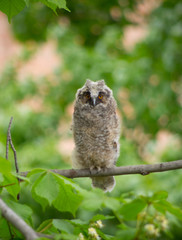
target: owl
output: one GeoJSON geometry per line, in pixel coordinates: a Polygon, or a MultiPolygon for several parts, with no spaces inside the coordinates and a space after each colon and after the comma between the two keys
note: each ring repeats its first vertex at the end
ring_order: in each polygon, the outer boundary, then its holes
{"type": "MultiPolygon", "coordinates": [[[[119,155],[120,143],[119,145],[120,131],[120,123],[119,118],[116,113],[117,104],[113,96],[112,90],[106,85],[104,80],[94,82],[90,80],[87,80],[84,86],[78,90],[76,94],[76,98],[74,106],[73,121],[72,127],[75,144],[75,148],[72,156],[73,167],[81,169],[88,168],[91,170],[96,169],[99,171],[102,169],[110,168],[114,167],[116,162],[119,155]]],[[[115,180],[113,176],[109,176],[105,177],[92,177],[92,186],[102,189],[106,192],[108,191],[112,191],[115,185],[115,180]]]]}

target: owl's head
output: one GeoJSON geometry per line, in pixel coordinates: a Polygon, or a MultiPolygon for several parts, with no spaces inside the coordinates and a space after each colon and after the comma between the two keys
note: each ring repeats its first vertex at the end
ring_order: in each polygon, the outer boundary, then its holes
{"type": "Polygon", "coordinates": [[[96,82],[91,81],[88,78],[84,86],[80,89],[78,89],[76,96],[77,101],[79,101],[82,105],[86,105],[92,107],[90,108],[94,108],[100,106],[106,106],[110,101],[113,97],[112,92],[112,90],[106,85],[104,80],[100,80],[96,82]]]}

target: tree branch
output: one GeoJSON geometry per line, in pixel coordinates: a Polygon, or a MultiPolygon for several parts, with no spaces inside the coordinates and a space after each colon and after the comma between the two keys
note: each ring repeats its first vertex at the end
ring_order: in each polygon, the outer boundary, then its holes
{"type": "Polygon", "coordinates": [[[4,201],[0,198],[0,209],[3,217],[14,226],[25,236],[26,240],[30,240],[37,239],[38,237],[38,236],[34,230],[23,220],[10,208],[6,205],[4,201]]]}
{"type": "MultiPolygon", "coordinates": [[[[6,158],[8,161],[9,146],[9,142],[14,155],[15,165],[17,175],[19,173],[19,169],[17,160],[17,156],[15,148],[13,144],[13,142],[11,136],[11,127],[13,119],[13,117],[11,117],[8,128],[7,136],[6,149],[6,158]]],[[[18,201],[20,197],[20,194],[18,194],[17,197],[18,201]]],[[[17,178],[19,183],[20,183],[20,179],[18,178],[17,178]]]]}
{"type": "MultiPolygon", "coordinates": [[[[70,178],[92,177],[112,176],[119,175],[137,174],[146,175],[150,173],[156,172],[160,172],[172,170],[181,169],[182,167],[182,160],[176,160],[178,161],[165,162],[156,164],[140,165],[135,165],[119,167],[110,168],[99,171],[95,170],[90,171],[89,169],[76,169],[60,170],[56,169],[52,170],[48,170],[61,175],[70,178]]],[[[25,171],[27,172],[21,172],[20,175],[26,177],[27,175],[30,171],[25,171]]]]}
{"type": "Polygon", "coordinates": [[[10,135],[9,142],[13,151],[14,155],[15,165],[17,175],[19,173],[19,169],[17,160],[17,156],[15,148],[12,141],[11,134],[10,132],[10,135]]]}
{"type": "Polygon", "coordinates": [[[13,118],[14,117],[11,117],[8,128],[7,135],[6,148],[6,158],[8,161],[9,149],[9,143],[11,136],[10,135],[10,131],[13,118]]]}

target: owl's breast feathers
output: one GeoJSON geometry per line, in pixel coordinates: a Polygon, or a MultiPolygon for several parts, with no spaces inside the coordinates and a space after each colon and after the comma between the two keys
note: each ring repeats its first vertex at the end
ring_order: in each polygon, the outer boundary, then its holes
{"type": "Polygon", "coordinates": [[[83,111],[85,110],[80,111],[80,109],[78,110],[75,106],[74,119],[73,117],[74,124],[74,128],[73,130],[76,147],[76,148],[84,154],[89,152],[101,154],[101,151],[106,153],[110,151],[114,148],[116,148],[115,145],[117,141],[119,122],[118,118],[115,112],[115,108],[112,108],[109,112],[109,109],[100,111],[99,108],[95,109],[91,109],[91,111],[83,111]]]}

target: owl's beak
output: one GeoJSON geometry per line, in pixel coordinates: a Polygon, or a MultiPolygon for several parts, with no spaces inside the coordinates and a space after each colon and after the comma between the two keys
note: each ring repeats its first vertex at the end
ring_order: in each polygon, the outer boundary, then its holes
{"type": "Polygon", "coordinates": [[[93,97],[92,100],[93,106],[97,105],[96,104],[96,98],[93,97]]]}

